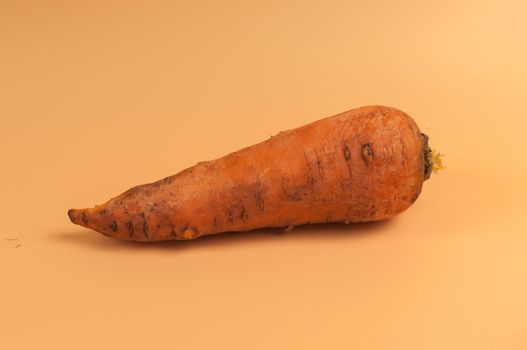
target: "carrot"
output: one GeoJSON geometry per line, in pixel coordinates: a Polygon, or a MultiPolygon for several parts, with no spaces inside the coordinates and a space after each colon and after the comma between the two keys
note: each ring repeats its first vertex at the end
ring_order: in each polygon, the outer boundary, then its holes
{"type": "Polygon", "coordinates": [[[342,222],[350,223],[387,219],[407,209],[419,197],[424,179],[428,179],[435,165],[426,135],[422,134],[412,118],[399,110],[382,106],[366,106],[313,122],[296,129],[281,132],[265,141],[211,161],[201,162],[179,173],[156,182],[134,187],[101,205],[85,209],[69,209],[68,214],[72,222],[115,238],[140,241],[185,240],[228,231],[244,231],[265,227],[289,227],[311,223],[342,222]]]}

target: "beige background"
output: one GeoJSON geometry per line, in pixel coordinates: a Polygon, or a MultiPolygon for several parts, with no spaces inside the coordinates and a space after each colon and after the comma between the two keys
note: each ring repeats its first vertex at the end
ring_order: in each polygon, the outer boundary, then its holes
{"type": "Polygon", "coordinates": [[[2,1],[0,7],[0,349],[116,348],[137,349],[243,348],[256,349],[527,349],[527,228],[525,210],[527,64],[527,6],[524,1],[361,1],[2,1]],[[66,209],[98,204],[134,185],[157,180],[203,160],[212,159],[316,119],[368,104],[387,104],[408,112],[431,138],[432,145],[446,155],[447,170],[426,183],[422,195],[412,208],[391,221],[375,224],[302,227],[284,235],[271,230],[217,236],[189,242],[134,244],[116,241],[68,223],[66,209]]]}

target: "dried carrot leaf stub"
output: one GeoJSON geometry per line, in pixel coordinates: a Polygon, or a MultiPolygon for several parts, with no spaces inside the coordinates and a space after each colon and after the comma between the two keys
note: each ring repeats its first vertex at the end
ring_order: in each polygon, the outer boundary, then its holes
{"type": "Polygon", "coordinates": [[[440,153],[436,150],[432,150],[432,171],[436,174],[441,170],[443,170],[447,167],[443,165],[442,157],[443,159],[444,155],[440,153]]]}
{"type": "Polygon", "coordinates": [[[423,133],[422,135],[423,139],[423,151],[425,180],[430,178],[431,173],[438,174],[438,172],[446,168],[443,163],[443,159],[444,155],[440,153],[436,150],[430,148],[428,143],[429,139],[427,135],[423,133]]]}
{"type": "Polygon", "coordinates": [[[82,209],[69,209],[68,214],[72,222],[114,238],[139,241],[187,240],[228,231],[247,231],[264,227],[280,227],[287,228],[310,223],[343,222],[347,223],[382,220],[398,214],[410,207],[420,195],[424,182],[432,173],[444,169],[442,155],[429,147],[428,136],[422,134],[414,120],[402,111],[387,106],[366,106],[316,121],[294,129],[279,133],[274,137],[211,161],[201,162],[192,167],[153,183],[137,186],[95,207],[82,209]]]}

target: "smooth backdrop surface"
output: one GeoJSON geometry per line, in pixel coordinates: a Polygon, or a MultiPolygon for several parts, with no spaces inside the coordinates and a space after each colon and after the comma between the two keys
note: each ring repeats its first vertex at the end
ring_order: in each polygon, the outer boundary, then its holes
{"type": "Polygon", "coordinates": [[[525,205],[527,65],[527,4],[523,1],[79,1],[20,1],[0,1],[0,349],[527,349],[527,230],[525,205]],[[397,218],[379,224],[300,227],[286,235],[274,230],[222,235],[193,241],[150,244],[121,243],[67,222],[66,209],[99,204],[130,187],[169,176],[201,160],[212,159],[317,119],[367,104],[387,104],[407,111],[430,137],[432,146],[446,155],[447,170],[427,182],[416,204],[397,218]]]}

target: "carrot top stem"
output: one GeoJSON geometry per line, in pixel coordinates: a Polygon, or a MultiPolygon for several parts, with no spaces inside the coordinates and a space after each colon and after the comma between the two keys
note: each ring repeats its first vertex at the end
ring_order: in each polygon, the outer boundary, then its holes
{"type": "Polygon", "coordinates": [[[444,170],[446,167],[443,165],[442,158],[444,155],[440,153],[436,150],[432,150],[431,156],[432,160],[432,170],[434,174],[437,174],[440,170],[444,170]]]}
{"type": "Polygon", "coordinates": [[[423,141],[423,151],[425,167],[424,168],[424,179],[426,180],[430,178],[431,173],[437,174],[441,170],[447,168],[443,165],[442,158],[444,155],[435,150],[431,149],[428,142],[430,138],[426,134],[422,133],[423,141]]]}

